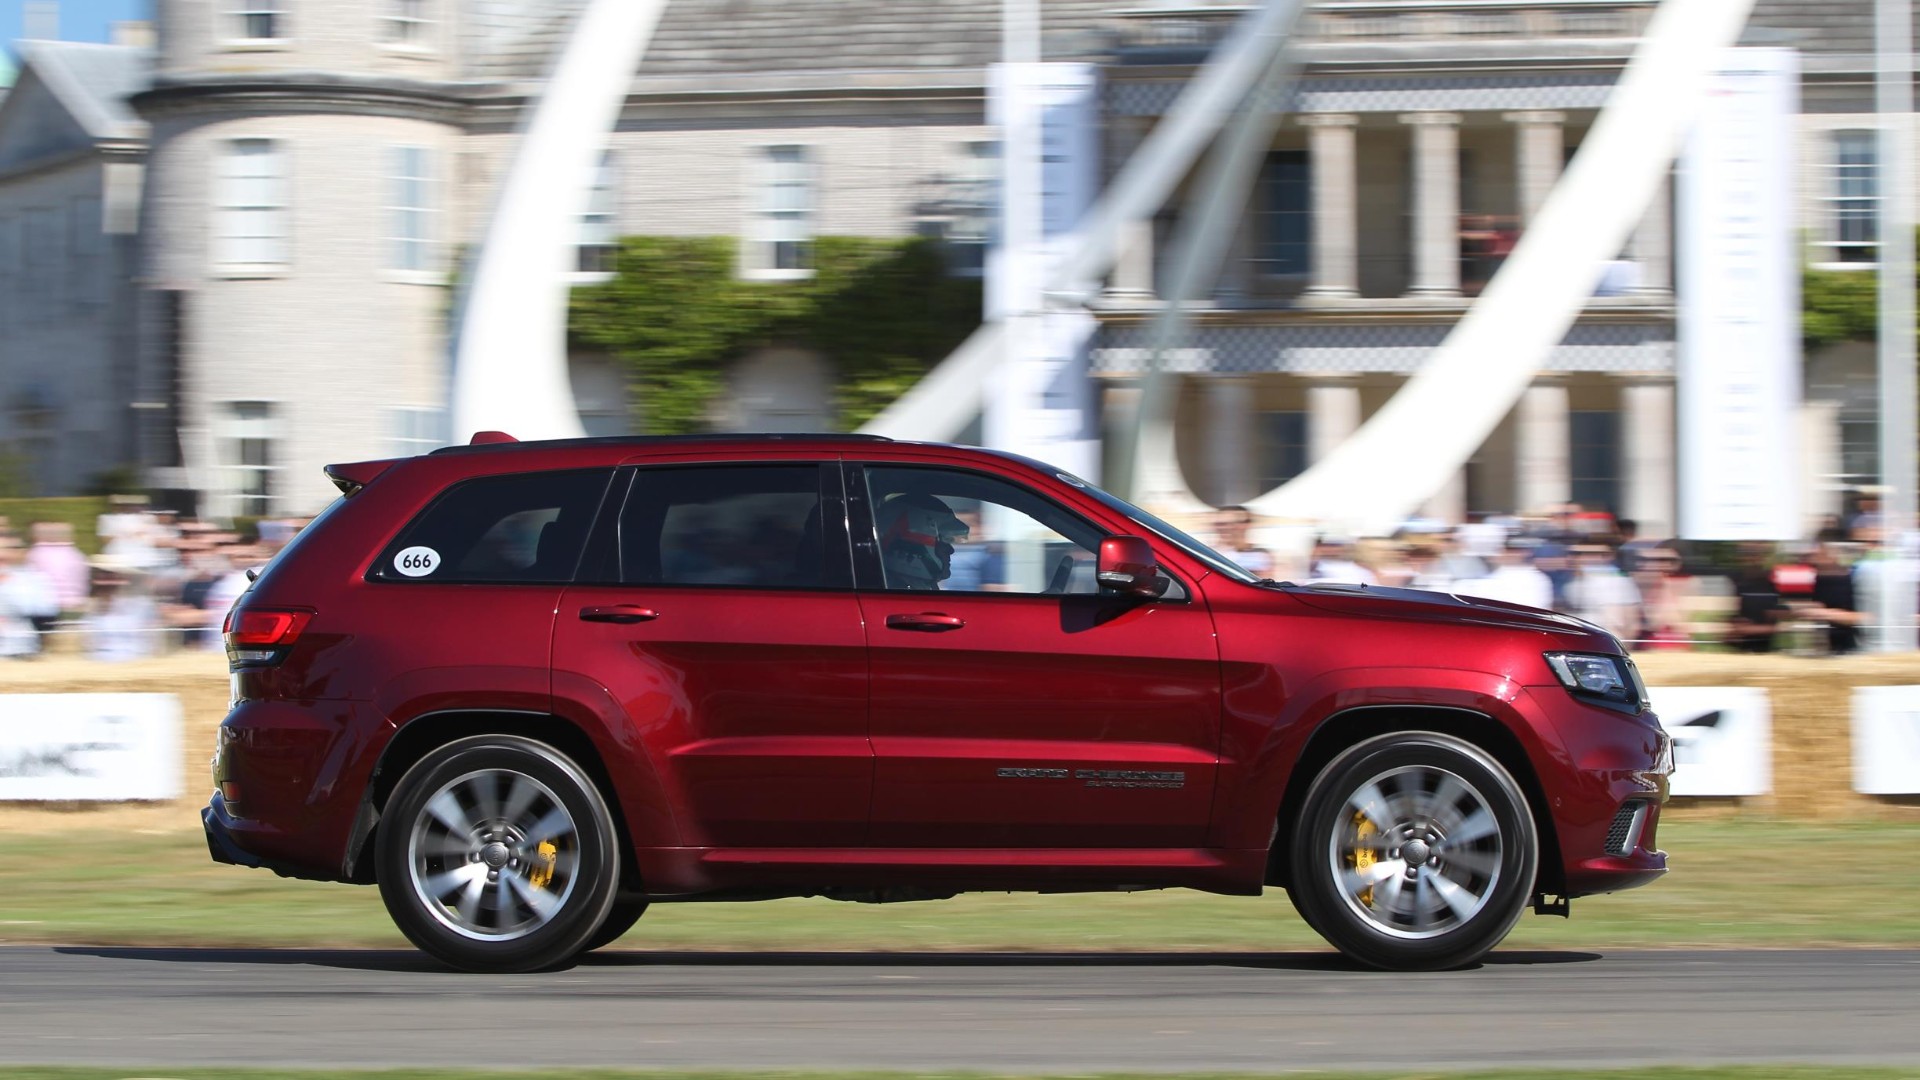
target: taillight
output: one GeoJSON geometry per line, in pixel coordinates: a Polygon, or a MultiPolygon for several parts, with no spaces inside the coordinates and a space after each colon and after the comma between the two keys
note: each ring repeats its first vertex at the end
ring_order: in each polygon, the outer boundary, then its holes
{"type": "Polygon", "coordinates": [[[311,610],[283,608],[242,607],[229,611],[223,626],[227,653],[231,665],[255,665],[280,663],[315,614],[311,610]]]}

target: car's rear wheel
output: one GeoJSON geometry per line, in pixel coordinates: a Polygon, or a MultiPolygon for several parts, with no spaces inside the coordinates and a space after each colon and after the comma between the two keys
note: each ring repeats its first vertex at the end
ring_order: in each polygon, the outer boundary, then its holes
{"type": "Polygon", "coordinates": [[[648,905],[645,901],[623,901],[615,903],[600,927],[588,941],[582,951],[594,951],[613,943],[629,931],[646,912],[648,905]]]}
{"type": "Polygon", "coordinates": [[[596,787],[574,762],[549,745],[521,737],[489,735],[459,740],[431,752],[402,776],[381,818],[377,849],[379,889],[396,926],[419,948],[451,966],[471,971],[518,972],[559,966],[588,946],[609,915],[619,874],[618,844],[611,816],[596,787]]]}
{"type": "Polygon", "coordinates": [[[1474,745],[1445,734],[1404,731],[1377,737],[1344,751],[1320,773],[1309,790],[1291,847],[1291,897],[1309,923],[1347,956],[1368,965],[1395,970],[1435,970],[1469,965],[1502,941],[1523,912],[1531,893],[1538,863],[1538,836],[1524,792],[1497,760],[1474,745]]]}

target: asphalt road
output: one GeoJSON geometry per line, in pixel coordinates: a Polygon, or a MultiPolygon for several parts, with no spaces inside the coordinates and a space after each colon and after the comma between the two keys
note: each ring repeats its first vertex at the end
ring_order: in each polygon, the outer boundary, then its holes
{"type": "Polygon", "coordinates": [[[1043,1072],[1477,1067],[1530,1064],[1610,1066],[1659,1062],[1818,1062],[1920,1065],[1920,951],[1499,952],[1474,971],[1406,976],[1355,970],[1328,954],[1026,955],[1002,954],[680,954],[611,951],[564,972],[533,976],[471,976],[438,971],[413,953],[376,952],[0,947],[0,1062],[44,1064],[450,1066],[509,1068],[580,1065],[1022,1070],[1043,1072]]]}

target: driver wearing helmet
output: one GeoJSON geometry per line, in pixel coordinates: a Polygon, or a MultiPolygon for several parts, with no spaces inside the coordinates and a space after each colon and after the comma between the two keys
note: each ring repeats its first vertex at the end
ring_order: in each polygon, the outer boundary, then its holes
{"type": "Polygon", "coordinates": [[[924,591],[938,591],[940,582],[950,577],[954,542],[963,542],[969,534],[969,527],[940,499],[922,492],[907,492],[888,497],[880,506],[877,518],[887,587],[924,591]]]}

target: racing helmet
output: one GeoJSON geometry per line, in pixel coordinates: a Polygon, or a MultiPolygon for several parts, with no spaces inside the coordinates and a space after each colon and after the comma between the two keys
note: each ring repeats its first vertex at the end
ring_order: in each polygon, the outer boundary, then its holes
{"type": "Polygon", "coordinates": [[[921,492],[907,492],[890,496],[883,501],[876,516],[887,585],[892,588],[933,590],[950,575],[954,541],[964,541],[970,531],[949,506],[937,497],[921,492]]]}

